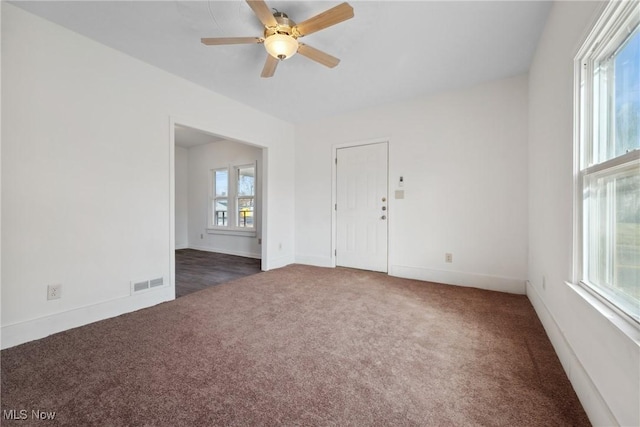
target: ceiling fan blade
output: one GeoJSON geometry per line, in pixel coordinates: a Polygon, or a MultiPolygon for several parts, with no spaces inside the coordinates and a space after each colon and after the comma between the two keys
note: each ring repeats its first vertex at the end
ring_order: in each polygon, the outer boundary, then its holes
{"type": "Polygon", "coordinates": [[[268,54],[267,53],[267,58],[263,69],[261,75],[261,77],[265,78],[272,77],[274,74],[279,61],[279,60],[268,54]]]}
{"type": "Polygon", "coordinates": [[[219,45],[242,44],[250,44],[259,43],[263,41],[263,39],[256,37],[220,37],[218,38],[201,38],[201,42],[206,45],[219,45]]]}
{"type": "Polygon", "coordinates": [[[267,27],[274,27],[278,25],[278,24],[271,11],[264,1],[265,0],[246,0],[248,4],[251,8],[260,21],[267,27]]]}
{"type": "Polygon", "coordinates": [[[300,43],[299,47],[297,52],[302,55],[310,59],[328,67],[333,68],[339,64],[340,59],[332,56],[324,52],[314,48],[308,45],[300,43]]]}
{"type": "Polygon", "coordinates": [[[295,27],[300,36],[304,36],[316,32],[354,17],[354,13],[353,9],[349,4],[345,2],[302,22],[295,27]]]}

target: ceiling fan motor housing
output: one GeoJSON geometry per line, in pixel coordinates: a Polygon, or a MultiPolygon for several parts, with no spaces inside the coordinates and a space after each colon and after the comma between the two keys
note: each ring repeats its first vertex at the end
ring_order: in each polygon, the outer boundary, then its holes
{"type": "Polygon", "coordinates": [[[294,33],[293,27],[294,28],[296,24],[293,20],[289,19],[285,13],[281,12],[274,13],[274,17],[277,21],[278,25],[274,27],[266,27],[264,31],[264,37],[266,38],[272,35],[277,34],[281,34],[290,36],[298,39],[299,35],[294,33]]]}

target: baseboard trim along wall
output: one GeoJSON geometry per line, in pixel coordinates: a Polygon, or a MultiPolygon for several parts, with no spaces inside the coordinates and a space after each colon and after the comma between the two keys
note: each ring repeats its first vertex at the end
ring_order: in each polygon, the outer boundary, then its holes
{"type": "Polygon", "coordinates": [[[129,295],[103,302],[73,309],[26,321],[2,326],[1,331],[1,348],[4,349],[42,338],[60,332],[124,314],[159,304],[175,299],[173,287],[166,285],[137,295],[129,295]]]}
{"type": "Polygon", "coordinates": [[[555,319],[540,296],[536,288],[529,283],[526,287],[526,294],[543,326],[581,403],[593,425],[606,426],[620,425],[604,400],[602,396],[580,362],[561,330],[555,319]]]}
{"type": "Polygon", "coordinates": [[[314,266],[321,267],[332,267],[331,257],[325,257],[309,255],[296,255],[295,260],[296,264],[301,264],[314,266]]]}
{"type": "Polygon", "coordinates": [[[177,250],[184,249],[188,249],[189,247],[189,245],[185,243],[186,244],[180,244],[176,243],[175,248],[177,250]]]}
{"type": "MultiPolygon", "coordinates": [[[[240,256],[248,258],[261,259],[261,254],[257,253],[253,253],[241,251],[233,251],[231,250],[214,248],[206,246],[189,245],[189,249],[199,250],[209,252],[225,254],[229,255],[240,256]]],[[[188,247],[180,248],[181,249],[185,249],[188,247]]]]}
{"type": "Polygon", "coordinates": [[[430,269],[420,267],[416,267],[397,265],[391,265],[389,269],[389,275],[399,277],[452,285],[478,288],[483,289],[524,295],[526,291],[524,279],[517,279],[471,273],[430,269]]]}
{"type": "Polygon", "coordinates": [[[292,264],[296,261],[293,256],[287,255],[283,255],[285,256],[275,257],[267,260],[266,265],[263,259],[263,271],[267,271],[283,267],[292,264]]]}

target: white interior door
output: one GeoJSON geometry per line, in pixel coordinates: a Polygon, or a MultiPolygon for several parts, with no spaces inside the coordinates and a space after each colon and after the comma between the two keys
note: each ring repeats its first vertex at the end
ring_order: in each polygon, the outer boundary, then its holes
{"type": "Polygon", "coordinates": [[[337,149],[336,228],[336,265],[375,271],[387,272],[388,206],[388,147],[387,142],[367,145],[337,149]]]}

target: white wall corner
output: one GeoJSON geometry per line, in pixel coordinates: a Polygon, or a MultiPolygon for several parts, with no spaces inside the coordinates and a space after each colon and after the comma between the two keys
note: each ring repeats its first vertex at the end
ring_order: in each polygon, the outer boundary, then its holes
{"type": "Polygon", "coordinates": [[[1,327],[1,342],[0,347],[4,349],[42,338],[60,332],[142,309],[175,299],[172,286],[165,286],[135,295],[123,297],[54,314],[1,327]]]}
{"type": "Polygon", "coordinates": [[[495,291],[524,295],[526,291],[524,279],[507,278],[503,277],[453,271],[448,271],[409,266],[395,265],[391,265],[389,269],[389,275],[399,277],[459,286],[463,286],[495,291]]]}
{"type": "Polygon", "coordinates": [[[580,362],[553,316],[535,288],[529,283],[526,288],[526,293],[544,328],[577,395],[589,419],[594,426],[609,426],[620,425],[602,396],[580,362]]]}

